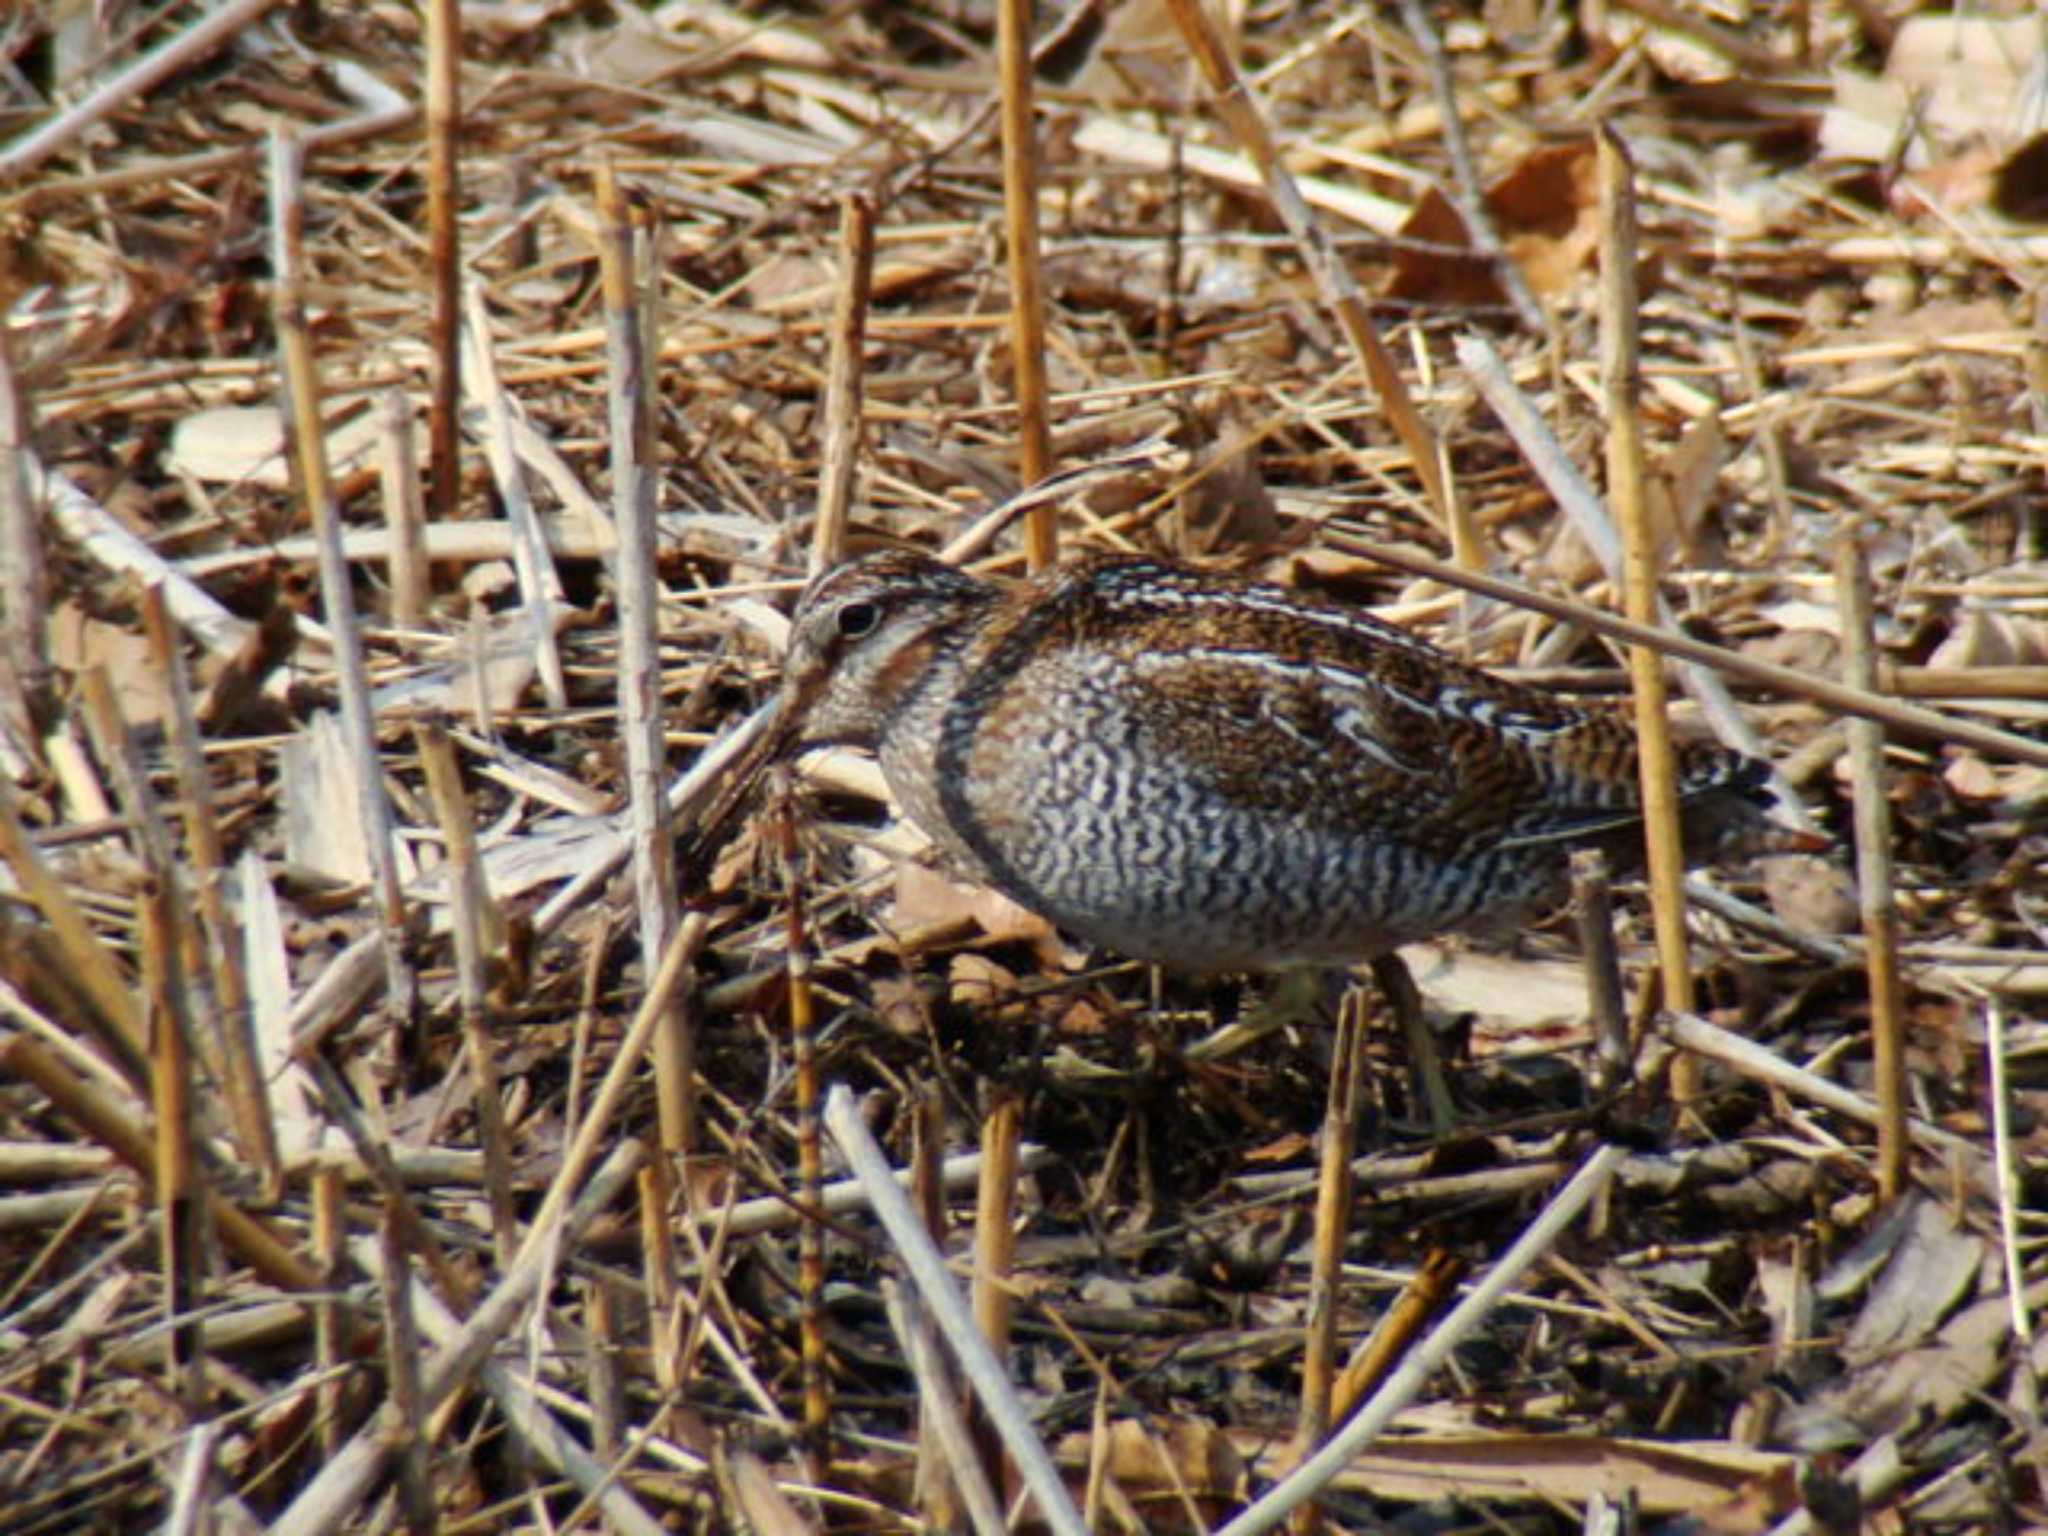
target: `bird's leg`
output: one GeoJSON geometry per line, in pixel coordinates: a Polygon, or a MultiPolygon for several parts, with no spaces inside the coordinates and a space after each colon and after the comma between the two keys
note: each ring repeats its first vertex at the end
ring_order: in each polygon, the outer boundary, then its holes
{"type": "Polygon", "coordinates": [[[1425,1019],[1421,995],[1407,966],[1398,954],[1390,951],[1373,957],[1370,963],[1372,974],[1405,1036],[1412,1069],[1420,1082],[1433,1134],[1447,1136],[1455,1127],[1458,1117],[1434,1038],[1425,1019]]]}

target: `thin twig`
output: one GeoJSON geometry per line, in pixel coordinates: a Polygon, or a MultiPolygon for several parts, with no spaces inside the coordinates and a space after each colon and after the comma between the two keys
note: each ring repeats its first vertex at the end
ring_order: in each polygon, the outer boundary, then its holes
{"type": "Polygon", "coordinates": [[[873,276],[875,207],[868,197],[855,193],[842,198],[839,240],[840,272],[831,329],[816,521],[810,552],[810,573],[814,576],[838,563],[844,556],[862,434],[862,405],[866,322],[873,276]]]}

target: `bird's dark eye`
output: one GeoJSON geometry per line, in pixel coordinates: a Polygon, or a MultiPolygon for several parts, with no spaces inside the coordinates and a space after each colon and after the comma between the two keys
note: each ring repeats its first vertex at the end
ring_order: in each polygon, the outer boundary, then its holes
{"type": "Polygon", "coordinates": [[[837,617],[838,632],[843,638],[856,639],[866,636],[875,629],[881,616],[879,606],[871,601],[854,601],[846,604],[839,609],[837,617]]]}

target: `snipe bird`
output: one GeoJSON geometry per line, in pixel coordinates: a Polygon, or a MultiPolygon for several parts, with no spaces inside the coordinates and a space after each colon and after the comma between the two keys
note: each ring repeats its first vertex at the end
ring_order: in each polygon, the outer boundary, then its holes
{"type": "MultiPolygon", "coordinates": [[[[887,552],[854,559],[813,579],[796,607],[779,705],[781,750],[840,743],[872,748],[900,806],[956,867],[1090,944],[1182,973],[1261,972],[1372,960],[1421,937],[1510,928],[1562,899],[1573,848],[1602,846],[1622,871],[1642,865],[1636,735],[1620,713],[1580,707],[1458,662],[1415,636],[1358,611],[1265,582],[1128,555],[1085,556],[1008,587],[982,581],[917,553],[887,552]]],[[[1702,743],[1680,748],[1680,793],[1688,857],[1706,858],[1731,834],[1760,823],[1767,769],[1758,760],[1702,743]]]]}

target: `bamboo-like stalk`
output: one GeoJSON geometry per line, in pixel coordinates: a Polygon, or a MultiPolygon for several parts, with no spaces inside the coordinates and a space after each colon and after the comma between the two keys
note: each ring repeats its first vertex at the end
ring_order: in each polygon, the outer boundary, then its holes
{"type": "MultiPolygon", "coordinates": [[[[618,541],[615,565],[619,635],[618,700],[626,757],[635,896],[642,956],[662,954],[679,917],[674,839],[665,790],[666,760],[659,646],[660,600],[657,560],[653,379],[645,349],[632,220],[626,199],[609,166],[599,166],[596,181],[606,325],[614,522],[618,541]]],[[[688,1004],[679,998],[655,1039],[655,1075],[659,1137],[665,1155],[686,1157],[695,1140],[695,1032],[688,1004]]]]}
{"type": "Polygon", "coordinates": [[[340,1447],[346,1433],[343,1421],[345,1383],[338,1368],[344,1363],[351,1330],[350,1309],[345,1294],[343,1267],[347,1224],[345,1175],[331,1161],[313,1169],[309,1190],[312,1215],[310,1253],[319,1269],[324,1296],[314,1308],[315,1366],[321,1380],[317,1390],[316,1431],[322,1454],[330,1456],[340,1447]]]}
{"type": "Polygon", "coordinates": [[[169,1373],[173,1395],[195,1412],[204,1401],[203,1332],[196,1318],[202,1286],[204,1185],[195,1163],[192,1128],[193,1093],[180,949],[169,884],[162,872],[153,872],[145,879],[139,904],[153,1076],[155,1185],[161,1219],[169,1373]]]}
{"type": "MultiPolygon", "coordinates": [[[[1898,954],[1899,924],[1894,899],[1891,820],[1882,725],[1858,718],[1847,725],[1859,902],[1870,1007],[1874,1063],[1874,1095],[1880,1112],[1877,1127],[1877,1176],[1881,1200],[1894,1201],[1906,1188],[1909,1142],[1906,1132],[1903,995],[1898,954]]],[[[1852,527],[1841,534],[1835,552],[1835,575],[1844,647],[1844,676],[1852,686],[1875,691],[1878,673],[1871,578],[1858,535],[1852,527]]]]}
{"type": "Polygon", "coordinates": [[[861,442],[866,324],[873,277],[875,207],[870,197],[854,192],[841,199],[839,240],[840,274],[831,325],[829,362],[823,408],[823,443],[815,524],[808,568],[814,576],[843,560],[861,442]]]}
{"type": "Polygon", "coordinates": [[[1631,645],[1713,668],[1720,673],[1866,719],[1913,737],[1972,747],[2002,759],[2048,767],[2048,744],[1929,708],[1908,704],[1811,673],[1762,661],[1665,628],[1639,624],[1606,611],[1399,548],[1337,533],[1326,533],[1322,542],[1331,549],[1368,558],[1390,567],[1486,595],[1631,645]]]}
{"type": "Polygon", "coordinates": [[[390,537],[388,572],[391,596],[391,622],[398,628],[417,628],[426,622],[431,589],[431,574],[427,555],[422,484],[410,401],[403,389],[386,390],[379,400],[379,473],[385,524],[390,537]]]}
{"type": "Polygon", "coordinates": [[[40,519],[28,483],[26,456],[31,437],[30,411],[13,358],[11,334],[0,325],[0,636],[6,643],[8,669],[23,694],[23,708],[33,718],[49,685],[50,663],[46,645],[47,583],[40,519]]]}
{"type": "MultiPolygon", "coordinates": [[[[981,1134],[981,1162],[974,1231],[974,1265],[970,1300],[974,1323],[995,1359],[1007,1365],[1011,1336],[1012,1307],[1009,1286],[1015,1251],[1014,1217],[1021,1113],[1014,1097],[1004,1093],[984,1117],[981,1134]]],[[[987,1480],[993,1488],[1003,1488],[1002,1449],[984,1403],[977,1403],[971,1419],[987,1480]]]]}
{"type": "MultiPolygon", "coordinates": [[[[1631,621],[1648,626],[1657,620],[1658,575],[1654,534],[1650,520],[1638,395],[1640,390],[1636,221],[1632,164],[1625,146],[1613,129],[1603,126],[1598,142],[1601,242],[1601,369],[1610,498],[1624,538],[1625,608],[1631,621]]],[[[1628,653],[1636,725],[1648,874],[1664,1009],[1689,1013],[1694,1004],[1688,947],[1675,751],[1668,728],[1668,693],[1662,659],[1654,650],[1636,645],[1628,653]]],[[[1700,1063],[1682,1054],[1672,1066],[1672,1095],[1681,1110],[1701,1092],[1700,1063]]]]}
{"type": "Polygon", "coordinates": [[[212,780],[204,761],[193,698],[161,583],[145,586],[140,604],[145,634],[159,675],[164,679],[168,707],[163,725],[177,777],[187,860],[218,1017],[214,1030],[224,1067],[224,1088],[242,1147],[258,1169],[264,1204],[275,1203],[283,1194],[284,1175],[267,1086],[261,1070],[246,983],[237,951],[241,937],[223,894],[230,873],[213,803],[212,780]]]}
{"type": "MultiPolygon", "coordinates": [[[[1340,1009],[1333,1049],[1331,1076],[1319,1149],[1319,1170],[1303,1355],[1303,1373],[1296,1427],[1297,1456],[1306,1459],[1329,1432],[1336,1373],[1337,1320],[1341,1295],[1341,1268],[1353,1196],[1352,1168],[1360,1090],[1364,1074],[1364,994],[1354,987],[1340,1009]]],[[[1322,1529],[1323,1521],[1313,1501],[1297,1509],[1289,1527],[1300,1536],[1322,1529]]]]}
{"type": "Polygon", "coordinates": [[[1365,300],[1340,253],[1316,221],[1291,174],[1285,169],[1270,131],[1214,23],[1199,0],[1168,0],[1168,7],[1212,90],[1217,112],[1258,169],[1271,202],[1302,253],[1324,299],[1336,315],[1412,465],[1440,529],[1451,528],[1450,506],[1435,435],[1423,420],[1371,320],[1365,300]]]}
{"type": "Polygon", "coordinates": [[[1431,1248],[1399,1294],[1381,1315],[1371,1332],[1357,1345],[1333,1386],[1331,1407],[1333,1423],[1344,1424],[1371,1393],[1375,1391],[1427,1325],[1453,1299],[1468,1267],[1465,1260],[1445,1248],[1431,1248]]]}
{"type": "Polygon", "coordinates": [[[804,1436],[815,1479],[830,1462],[830,1401],[823,1298],[825,1271],[820,1095],[802,869],[797,837],[793,777],[785,763],[775,772],[776,828],[784,885],[787,990],[796,1106],[799,1194],[807,1215],[799,1230],[799,1289],[804,1436]]]}
{"type": "MultiPolygon", "coordinates": [[[[957,1379],[943,1359],[927,1312],[906,1304],[900,1308],[911,1357],[926,1362],[919,1372],[919,1412],[915,1485],[920,1513],[932,1530],[954,1530],[961,1518],[962,1488],[956,1483],[954,1469],[973,1457],[956,1440],[971,1445],[964,1406],[959,1400],[957,1379]]],[[[911,1202],[936,1246],[944,1247],[947,1223],[943,1169],[945,1122],[943,1097],[930,1086],[916,1100],[913,1111],[911,1202]]]]}
{"type": "Polygon", "coordinates": [[[302,149],[294,135],[282,127],[272,127],[269,160],[272,225],[273,308],[299,484],[319,546],[320,586],[338,672],[343,724],[358,777],[359,803],[372,870],[375,908],[382,938],[387,1004],[398,1018],[410,1016],[415,1002],[413,980],[404,954],[404,904],[399,882],[390,809],[383,788],[353,596],[341,544],[340,515],[329,470],[321,421],[319,379],[306,318],[303,256],[302,149]]]}
{"type": "Polygon", "coordinates": [[[637,1204],[641,1242],[641,1269],[647,1300],[649,1346],[656,1386],[665,1398],[677,1392],[681,1384],[680,1364],[682,1352],[676,1334],[678,1319],[678,1266],[672,1221],[674,1182],[668,1158],[651,1156],[636,1178],[637,1204]]]}
{"type": "MultiPolygon", "coordinates": [[[[1018,413],[1018,467],[1021,484],[1034,485],[1051,471],[1051,452],[1042,277],[1040,263],[1039,192],[1031,49],[1032,0],[997,0],[1004,212],[1011,300],[1010,319],[1013,383],[1018,413]]],[[[1024,538],[1028,567],[1035,572],[1057,561],[1057,529],[1051,504],[1035,508],[1026,516],[1024,538]]]]}
{"type": "Polygon", "coordinates": [[[459,515],[460,473],[461,304],[459,170],[461,17],[459,0],[427,0],[425,53],[427,178],[431,304],[428,343],[432,371],[429,413],[430,510],[433,522],[451,521],[459,515]]]}
{"type": "Polygon", "coordinates": [[[512,1156],[499,1083],[484,960],[492,944],[489,935],[498,928],[476,840],[472,813],[445,720],[429,716],[415,723],[415,737],[448,864],[451,922],[458,1004],[485,1167],[485,1185],[499,1264],[510,1261],[517,1239],[512,1179],[512,1156]]]}
{"type": "Polygon", "coordinates": [[[408,1529],[417,1536],[435,1529],[435,1506],[429,1475],[426,1416],[420,1370],[421,1351],[413,1304],[414,1298],[405,1225],[396,1209],[387,1208],[377,1230],[383,1297],[385,1359],[396,1453],[400,1502],[408,1529]]]}
{"type": "Polygon", "coordinates": [[[1606,858],[1599,849],[1579,849],[1571,857],[1573,907],[1590,1002],[1595,1045],[1589,1083],[1596,1095],[1613,1091],[1629,1074],[1634,1055],[1629,1033],[1625,996],[1614,939],[1611,890],[1606,858]]]}
{"type": "Polygon", "coordinates": [[[625,1403],[623,1378],[619,1365],[620,1337],[618,1305],[614,1298],[615,1281],[606,1274],[583,1281],[585,1338],[584,1347],[586,1398],[591,1410],[592,1451],[600,1461],[610,1464],[617,1461],[624,1443],[625,1403]]]}

